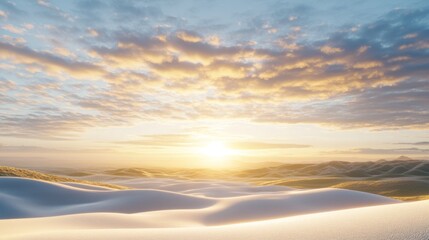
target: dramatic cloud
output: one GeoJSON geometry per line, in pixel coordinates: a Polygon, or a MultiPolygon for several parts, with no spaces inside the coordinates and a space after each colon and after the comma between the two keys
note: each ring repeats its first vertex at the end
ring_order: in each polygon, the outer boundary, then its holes
{"type": "Polygon", "coordinates": [[[49,76],[50,72],[56,76],[66,73],[74,77],[82,78],[87,78],[91,79],[95,76],[99,76],[104,73],[101,68],[93,64],[84,62],[74,61],[70,59],[63,58],[48,53],[35,51],[27,47],[20,46],[16,46],[11,44],[5,43],[0,43],[0,49],[1,59],[11,60],[16,63],[21,64],[30,65],[39,67],[41,71],[45,71],[49,76]]]}
{"type": "MultiPolygon", "coordinates": [[[[251,115],[247,117],[271,121],[294,122],[317,122],[356,127],[362,127],[379,125],[396,126],[427,126],[427,111],[421,111],[427,95],[427,77],[429,66],[429,56],[425,50],[428,29],[425,23],[429,11],[425,9],[416,11],[396,10],[381,20],[361,27],[359,31],[340,32],[333,34],[329,39],[307,44],[296,43],[297,50],[287,50],[240,46],[231,46],[214,45],[202,36],[183,31],[170,35],[162,35],[150,37],[132,36],[119,36],[117,45],[112,48],[94,48],[93,53],[107,63],[126,69],[133,70],[144,69],[148,77],[168,88],[186,91],[186,96],[193,98],[192,91],[214,88],[214,92],[208,99],[219,102],[225,101],[240,104],[244,101],[259,104],[269,100],[269,104],[260,104],[262,116],[251,115]],[[315,100],[310,109],[302,109],[307,112],[299,117],[299,104],[294,105],[291,101],[306,101],[315,100]],[[343,113],[328,119],[317,112],[325,112],[328,108],[343,113]],[[389,113],[375,116],[370,112],[380,109],[389,113]],[[412,111],[404,108],[403,101],[412,102],[412,111]],[[324,99],[339,99],[329,104],[318,104],[324,99]],[[282,118],[277,115],[283,111],[294,118],[282,118]],[[389,92],[397,86],[404,87],[400,92],[389,92]],[[279,111],[272,113],[266,110],[268,106],[279,111]],[[290,107],[293,113],[282,108],[285,104],[290,107]],[[415,84],[421,84],[420,90],[415,89],[415,84]],[[389,117],[392,122],[381,122],[389,117]],[[308,119],[308,115],[314,115],[314,119],[308,119]],[[402,115],[408,113],[407,119],[402,115]]],[[[200,112],[198,106],[193,105],[196,114],[212,111],[209,107],[200,112]]],[[[247,109],[256,105],[241,104],[242,108],[247,109]]],[[[239,113],[245,115],[250,113],[245,111],[239,113]]]]}
{"type": "Polygon", "coordinates": [[[340,126],[348,128],[353,127],[366,127],[378,129],[423,128],[429,127],[429,111],[427,107],[427,102],[429,102],[429,85],[427,80],[422,80],[418,81],[408,80],[393,86],[388,86],[369,90],[362,92],[356,92],[343,96],[323,101],[316,101],[303,104],[300,108],[280,107],[271,109],[268,113],[261,114],[257,119],[259,121],[272,121],[279,122],[300,123],[304,122],[311,123],[319,123],[336,126],[340,126]]]}
{"type": "MultiPolygon", "coordinates": [[[[400,8],[379,13],[376,18],[354,20],[343,25],[332,25],[322,37],[311,37],[311,31],[319,26],[309,16],[317,13],[313,7],[299,4],[283,8],[273,3],[267,5],[269,14],[251,17],[240,15],[240,22],[236,18],[208,20],[204,18],[193,21],[182,13],[172,16],[164,5],[123,1],[81,1],[71,7],[47,1],[36,1],[29,7],[5,1],[0,4],[0,13],[2,33],[0,44],[0,67],[5,75],[1,76],[0,95],[0,128],[2,136],[40,136],[45,139],[72,136],[91,127],[126,125],[141,121],[219,119],[243,119],[247,121],[286,123],[313,123],[345,128],[397,129],[404,128],[429,128],[429,41],[429,8],[400,8]],[[40,19],[30,24],[22,20],[24,14],[34,14],[40,19]]],[[[300,145],[283,145],[243,142],[240,147],[269,148],[305,147],[300,145]]],[[[156,138],[142,143],[157,142],[156,138]]]]}

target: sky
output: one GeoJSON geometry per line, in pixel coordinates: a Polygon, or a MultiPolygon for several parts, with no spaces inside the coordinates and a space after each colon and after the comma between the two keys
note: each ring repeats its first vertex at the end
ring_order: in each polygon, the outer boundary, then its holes
{"type": "Polygon", "coordinates": [[[105,166],[216,167],[252,166],[261,162],[315,162],[335,160],[356,161],[391,159],[404,155],[413,158],[429,158],[429,3],[425,1],[345,1],[213,0],[117,1],[77,0],[73,1],[23,0],[0,1],[0,165],[49,166],[105,166]]]}

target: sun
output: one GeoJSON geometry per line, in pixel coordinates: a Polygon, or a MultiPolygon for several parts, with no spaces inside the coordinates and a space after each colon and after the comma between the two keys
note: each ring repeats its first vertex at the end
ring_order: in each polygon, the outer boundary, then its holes
{"type": "Polygon", "coordinates": [[[233,165],[234,156],[238,154],[236,150],[229,148],[227,144],[222,141],[218,141],[214,140],[214,141],[207,142],[199,147],[198,153],[203,157],[199,159],[201,159],[204,166],[212,168],[227,168],[233,165]]]}
{"type": "Polygon", "coordinates": [[[202,148],[201,152],[205,155],[212,158],[223,158],[227,156],[232,154],[232,150],[227,147],[223,142],[219,141],[212,141],[202,148]]]}

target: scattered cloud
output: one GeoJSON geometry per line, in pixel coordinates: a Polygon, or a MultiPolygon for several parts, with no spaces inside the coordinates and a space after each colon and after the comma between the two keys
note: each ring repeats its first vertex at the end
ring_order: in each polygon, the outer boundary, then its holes
{"type": "Polygon", "coordinates": [[[7,12],[0,10],[0,19],[6,19],[8,16],[7,12]]]}
{"type": "Polygon", "coordinates": [[[186,42],[193,42],[191,43],[201,42],[203,38],[196,33],[191,32],[187,31],[181,31],[176,34],[177,38],[178,38],[186,42]]]}
{"type": "Polygon", "coordinates": [[[10,24],[6,24],[1,28],[12,33],[17,34],[19,35],[24,33],[26,29],[22,28],[16,27],[10,24]]]}
{"type": "Polygon", "coordinates": [[[101,149],[96,148],[80,149],[64,149],[50,148],[37,146],[21,145],[4,145],[0,144],[0,153],[70,153],[109,153],[114,152],[113,150],[109,149],[99,148],[101,149]]]}
{"type": "MultiPolygon", "coordinates": [[[[8,79],[40,79],[43,90],[32,88],[31,83],[18,80],[20,86],[14,91],[1,91],[0,101],[10,104],[3,108],[9,110],[18,107],[26,111],[0,114],[1,135],[54,137],[73,134],[98,125],[130,124],[135,121],[169,119],[183,120],[210,119],[244,119],[258,122],[295,123],[313,123],[345,128],[397,129],[429,127],[429,113],[427,105],[429,98],[429,57],[428,48],[429,28],[427,24],[429,9],[395,9],[373,21],[342,27],[330,32],[322,39],[303,39],[306,23],[302,15],[313,11],[312,7],[300,5],[288,10],[287,14],[273,13],[273,17],[250,18],[246,25],[234,32],[214,32],[189,23],[189,19],[177,19],[162,12],[158,7],[147,4],[126,1],[122,2],[80,1],[73,12],[58,8],[51,1],[37,1],[37,13],[44,18],[47,35],[27,36],[24,31],[39,31],[39,25],[10,22],[2,26],[4,30],[23,35],[16,39],[4,34],[0,39],[0,58],[3,64],[16,66],[13,70],[7,70],[8,79]],[[110,20],[96,21],[100,10],[113,12],[110,20]],[[257,28],[264,32],[265,43],[254,37],[257,28]],[[46,111],[56,100],[59,108],[55,111],[46,111]],[[121,21],[102,26],[103,22],[121,18],[121,21]],[[245,42],[234,39],[239,34],[244,34],[245,42]],[[79,25],[80,17],[91,24],[79,25]],[[127,27],[119,24],[129,19],[130,23],[127,27]],[[52,80],[57,82],[55,88],[49,88],[52,80]],[[37,44],[42,39],[45,44],[37,44]]],[[[10,2],[3,2],[0,18],[18,17],[21,8],[10,2]]],[[[301,145],[282,145],[246,142],[241,147],[252,146],[256,148],[297,147],[301,145]]],[[[152,141],[167,144],[167,139],[145,139],[141,143],[148,144],[152,141]]]]}
{"type": "Polygon", "coordinates": [[[18,46],[7,43],[0,42],[0,47],[1,59],[10,60],[16,63],[21,64],[36,66],[45,71],[49,74],[56,76],[62,75],[64,72],[74,77],[81,78],[81,77],[88,78],[92,78],[95,76],[99,76],[104,74],[104,71],[98,66],[88,62],[73,61],[72,59],[63,58],[59,56],[53,55],[49,53],[44,52],[36,51],[30,48],[23,46],[18,46]]]}
{"type": "Polygon", "coordinates": [[[397,143],[395,144],[405,145],[409,145],[424,146],[429,145],[429,142],[410,142],[406,143],[408,142],[404,142],[402,143],[397,143]]]}
{"type": "Polygon", "coordinates": [[[413,148],[391,148],[387,149],[369,148],[356,148],[358,149],[353,149],[345,151],[337,151],[331,152],[329,153],[342,154],[370,154],[379,155],[377,154],[384,155],[410,155],[423,154],[427,154],[429,151],[429,149],[413,148]]]}
{"type": "Polygon", "coordinates": [[[93,37],[98,37],[100,35],[98,31],[92,28],[88,28],[87,31],[88,34],[93,37]]]}
{"type": "Polygon", "coordinates": [[[0,136],[7,136],[31,138],[44,139],[52,139],[63,140],[75,138],[77,132],[81,132],[86,128],[93,126],[97,122],[100,124],[102,120],[90,115],[67,112],[53,113],[54,114],[43,113],[34,113],[26,115],[6,115],[0,116],[0,136]]]}
{"type": "Polygon", "coordinates": [[[365,127],[379,130],[388,129],[421,128],[429,128],[429,113],[426,104],[429,100],[429,86],[427,80],[409,80],[397,84],[397,85],[381,87],[368,90],[362,92],[358,91],[347,95],[327,100],[308,102],[296,108],[285,106],[281,106],[277,108],[273,108],[259,115],[255,120],[265,122],[304,123],[316,123],[347,128],[354,128],[365,127]]]}
{"type": "Polygon", "coordinates": [[[19,153],[36,152],[40,153],[41,152],[60,152],[60,150],[47,148],[43,147],[33,146],[16,146],[4,145],[0,145],[0,153],[19,153]]]}
{"type": "MultiPolygon", "coordinates": [[[[240,98],[241,93],[251,91],[255,94],[262,95],[270,94],[276,103],[292,99],[321,99],[333,97],[356,90],[361,90],[393,85],[411,78],[423,78],[425,73],[426,58],[417,45],[404,52],[397,50],[406,41],[421,42],[418,36],[410,40],[401,38],[408,33],[400,24],[403,19],[411,20],[420,16],[422,12],[408,13],[399,12],[399,17],[384,21],[368,24],[355,33],[338,33],[332,36],[328,40],[310,45],[303,45],[298,42],[294,51],[243,46],[232,46],[213,45],[198,34],[182,31],[175,35],[153,36],[118,36],[118,42],[114,47],[106,48],[94,48],[93,54],[103,59],[108,63],[118,65],[126,69],[133,69],[144,68],[155,77],[164,82],[185,82],[181,86],[186,89],[193,88],[197,89],[204,85],[210,85],[216,88],[219,93],[226,93],[230,96],[240,98]],[[374,27],[381,28],[380,37],[371,38],[374,27]],[[389,47],[381,46],[381,42],[389,43],[389,47]],[[386,34],[390,38],[382,38],[386,34]],[[198,79],[197,84],[192,79],[198,79]]],[[[416,20],[413,24],[418,25],[422,24],[416,20]]]]}
{"type": "Polygon", "coordinates": [[[147,147],[172,147],[195,146],[202,143],[200,143],[190,135],[186,134],[159,134],[161,135],[155,134],[157,135],[149,135],[143,136],[143,139],[124,141],[118,142],[116,142],[120,144],[133,145],[137,145],[142,147],[146,146],[147,147]]]}
{"type": "Polygon", "coordinates": [[[232,148],[237,149],[248,150],[252,150],[273,149],[280,149],[299,148],[306,148],[310,147],[310,145],[298,144],[278,143],[258,142],[233,142],[230,144],[232,148]]]}
{"type": "MultiPolygon", "coordinates": [[[[210,142],[210,139],[208,137],[196,136],[189,134],[163,134],[159,135],[144,135],[141,139],[126,141],[116,142],[120,144],[133,145],[151,147],[199,147],[205,144],[203,142],[210,142]]],[[[280,143],[265,142],[255,141],[249,141],[229,140],[225,142],[228,147],[239,150],[253,150],[276,149],[305,148],[310,147],[309,145],[300,144],[280,143]]]]}

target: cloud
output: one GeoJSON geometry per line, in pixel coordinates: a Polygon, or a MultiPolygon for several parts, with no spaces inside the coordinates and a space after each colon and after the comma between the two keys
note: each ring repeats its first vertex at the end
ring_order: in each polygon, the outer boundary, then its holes
{"type": "Polygon", "coordinates": [[[162,11],[158,8],[154,6],[149,6],[143,2],[125,1],[111,1],[110,4],[111,8],[116,12],[115,17],[114,15],[115,20],[119,20],[123,21],[126,20],[130,21],[141,18],[148,17],[155,18],[161,15],[162,15],[162,11]]]}
{"type": "Polygon", "coordinates": [[[149,135],[143,136],[143,139],[124,141],[118,142],[116,143],[130,145],[135,145],[151,147],[177,147],[194,146],[198,144],[199,142],[195,139],[193,139],[191,135],[185,134],[157,134],[153,135],[149,135]]]}
{"type": "Polygon", "coordinates": [[[24,46],[18,46],[6,43],[0,42],[0,47],[1,59],[11,60],[17,63],[27,65],[35,65],[48,72],[56,76],[61,75],[65,72],[70,75],[77,78],[88,78],[99,77],[105,73],[103,69],[98,66],[88,62],[73,61],[73,60],[60,57],[49,53],[36,51],[24,46]]]}
{"type": "Polygon", "coordinates": [[[41,7],[37,9],[40,11],[38,13],[42,15],[43,17],[52,19],[56,21],[61,22],[65,20],[71,22],[75,20],[73,16],[72,15],[56,6],[49,1],[45,0],[37,0],[37,5],[41,7]]]}
{"type": "Polygon", "coordinates": [[[427,80],[408,80],[393,86],[389,86],[372,89],[361,92],[357,92],[336,98],[332,98],[328,100],[308,102],[296,108],[285,106],[279,107],[268,110],[258,116],[255,120],[265,122],[304,123],[316,123],[347,128],[353,128],[366,127],[380,130],[387,129],[422,128],[429,128],[429,114],[426,103],[429,101],[429,85],[427,80]]]}
{"type": "Polygon", "coordinates": [[[178,38],[186,42],[193,42],[191,43],[201,42],[203,40],[202,37],[195,33],[187,31],[181,31],[176,34],[177,38],[178,38]]]}
{"type": "Polygon", "coordinates": [[[16,6],[16,3],[9,1],[0,1],[0,6],[1,6],[3,11],[6,10],[9,17],[9,14],[18,15],[24,14],[25,12],[16,6]]]}
{"type": "Polygon", "coordinates": [[[7,24],[2,27],[2,29],[3,29],[10,32],[15,34],[19,34],[19,35],[24,33],[26,29],[22,28],[19,28],[14,26],[10,24],[7,24]]]}
{"type": "Polygon", "coordinates": [[[345,151],[339,151],[331,152],[329,153],[344,154],[371,154],[378,155],[376,154],[384,155],[388,155],[386,154],[393,155],[401,155],[403,154],[410,155],[425,154],[429,152],[429,149],[413,148],[390,148],[386,149],[370,148],[356,148],[358,149],[354,149],[345,151]]]}
{"type": "MultiPolygon", "coordinates": [[[[189,134],[159,134],[154,135],[147,135],[143,136],[143,138],[135,140],[116,142],[120,144],[133,145],[137,145],[143,147],[198,147],[209,141],[209,138],[206,137],[196,136],[189,134]]],[[[243,150],[254,150],[279,149],[302,148],[306,148],[311,146],[307,145],[300,144],[280,143],[265,142],[255,141],[249,141],[229,140],[225,141],[226,145],[234,149],[243,150]]]]}
{"type": "Polygon", "coordinates": [[[6,19],[8,16],[7,12],[0,10],[0,19],[6,19]]]}
{"type": "MultiPolygon", "coordinates": [[[[371,22],[354,27],[346,26],[325,34],[325,38],[308,39],[291,29],[306,27],[306,20],[300,15],[314,13],[315,9],[307,6],[301,6],[284,13],[278,8],[272,18],[249,19],[249,26],[240,27],[244,34],[260,26],[265,41],[259,42],[252,37],[260,31],[241,37],[253,45],[237,40],[234,32],[224,31],[215,32],[189,23],[186,18],[176,22],[175,16],[167,16],[158,8],[147,4],[127,1],[123,2],[80,1],[70,13],[58,8],[52,3],[42,0],[36,9],[43,14],[53,8],[63,21],[54,21],[52,16],[43,16],[47,23],[43,28],[37,25],[34,31],[46,31],[46,36],[23,34],[23,41],[9,37],[0,42],[0,59],[7,65],[13,65],[14,69],[4,70],[11,79],[20,79],[20,84],[12,91],[0,90],[0,102],[4,103],[0,117],[0,129],[3,135],[18,136],[66,137],[98,125],[107,126],[129,124],[139,121],[218,119],[242,119],[259,122],[293,123],[313,123],[345,128],[397,129],[429,127],[427,103],[429,99],[429,54],[427,50],[429,8],[397,9],[371,22]],[[277,32],[268,36],[265,32],[274,27],[277,32]],[[32,84],[32,80],[40,80],[38,87],[32,84]],[[89,23],[82,26],[80,17],[89,23]],[[55,105],[56,111],[45,110],[55,105]],[[129,19],[133,24],[121,25],[129,19]],[[73,16],[64,17],[72,12],[79,15],[73,16]],[[17,108],[23,110],[19,112],[9,111],[17,108]]],[[[19,8],[10,2],[0,2],[7,12],[9,21],[19,8]]],[[[166,139],[148,139],[157,142],[166,139]]],[[[148,144],[146,137],[142,143],[148,144]]],[[[255,144],[255,148],[264,146],[255,144]]]]}
{"type": "Polygon", "coordinates": [[[53,153],[57,152],[61,152],[60,150],[42,147],[34,146],[22,146],[24,145],[18,146],[0,145],[0,153],[25,153],[30,152],[44,153],[53,152],[53,153]]]}
{"type": "Polygon", "coordinates": [[[328,54],[332,54],[341,53],[343,50],[339,48],[328,46],[322,46],[320,49],[321,52],[330,55],[328,54]]]}
{"type": "Polygon", "coordinates": [[[251,150],[274,149],[280,149],[299,148],[305,148],[310,147],[309,145],[297,144],[279,143],[259,142],[233,142],[229,145],[234,149],[251,150]]]}
{"type": "Polygon", "coordinates": [[[76,137],[76,133],[81,132],[86,128],[95,126],[96,125],[100,126],[103,121],[102,119],[97,119],[97,117],[81,113],[63,112],[57,112],[49,114],[49,113],[44,112],[42,113],[33,113],[25,115],[12,114],[0,116],[0,136],[9,136],[42,139],[63,139],[61,140],[71,139],[76,137]]]}
{"type": "Polygon", "coordinates": [[[37,4],[38,4],[45,7],[51,7],[50,1],[49,3],[47,0],[37,0],[37,4]]]}
{"type": "MultiPolygon", "coordinates": [[[[420,18],[426,14],[426,10],[410,12],[398,10],[396,18],[388,14],[388,19],[362,26],[359,31],[334,33],[329,39],[309,44],[295,43],[295,50],[287,49],[274,49],[244,46],[230,46],[214,45],[202,36],[195,33],[181,31],[175,34],[156,36],[141,36],[119,35],[117,44],[112,47],[94,48],[92,53],[111,64],[115,64],[125,69],[134,69],[143,68],[154,76],[165,82],[179,81],[191,83],[193,79],[198,79],[198,84],[193,87],[198,88],[202,85],[211,85],[218,89],[219,94],[225,93],[238,98],[242,92],[252,92],[261,96],[269,94],[274,97],[273,101],[292,100],[326,99],[357,90],[364,90],[384,86],[390,86],[412,78],[424,78],[428,72],[427,53],[420,51],[426,36],[426,26],[420,18]],[[421,32],[412,38],[403,38],[417,29],[421,32]],[[403,28],[403,21],[413,23],[412,27],[403,28]],[[399,49],[404,44],[411,44],[409,49],[399,49]]],[[[194,85],[181,84],[188,89],[194,85]]]]}
{"type": "Polygon", "coordinates": [[[16,86],[16,84],[12,81],[8,80],[0,79],[0,94],[1,92],[5,92],[7,91],[15,88],[16,86]]]}
{"type": "Polygon", "coordinates": [[[14,97],[10,96],[9,96],[8,92],[12,90],[16,89],[16,84],[12,81],[8,80],[0,79],[0,104],[4,107],[0,107],[0,110],[9,104],[13,104],[17,102],[17,101],[14,97]]]}
{"type": "Polygon", "coordinates": [[[405,145],[409,145],[424,146],[429,145],[429,142],[410,142],[406,143],[408,142],[404,142],[402,143],[397,143],[395,144],[405,145]]]}
{"type": "Polygon", "coordinates": [[[75,154],[86,153],[111,153],[115,151],[111,149],[106,149],[102,148],[102,149],[95,148],[79,149],[61,149],[42,147],[38,146],[22,145],[4,145],[0,144],[0,153],[52,153],[56,154],[61,153],[75,154]]]}
{"type": "Polygon", "coordinates": [[[100,34],[98,31],[92,28],[88,28],[87,31],[88,34],[93,37],[98,37],[100,34]]]}

